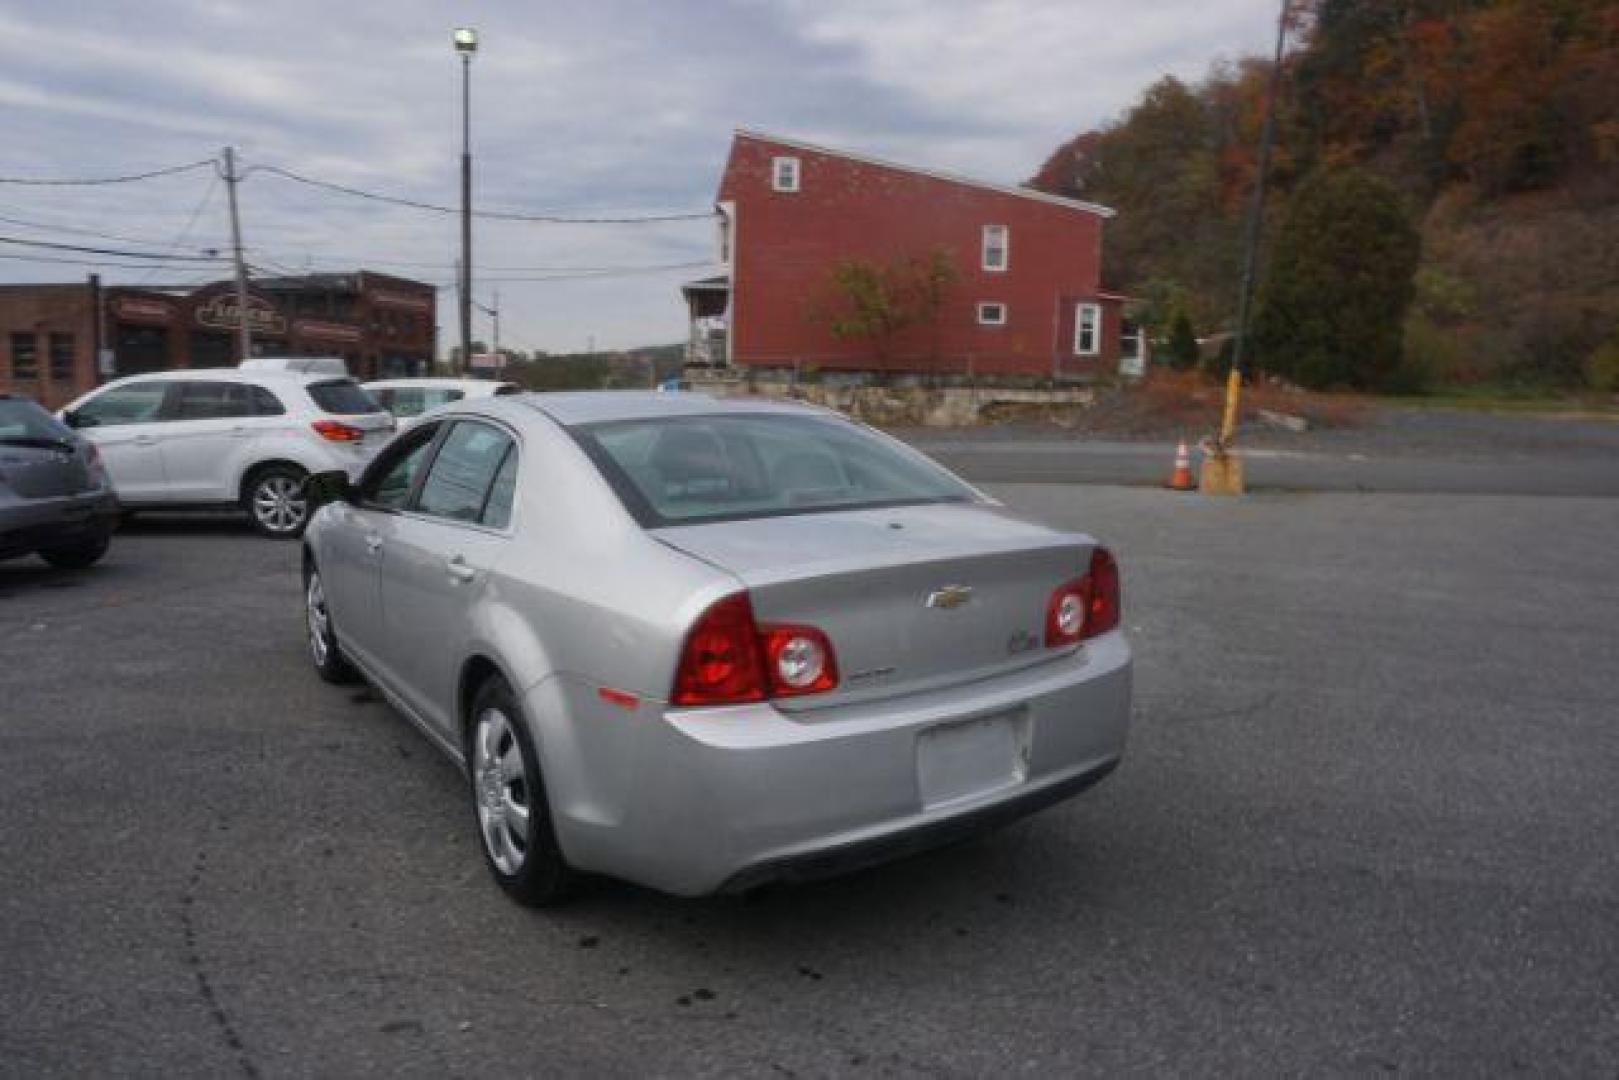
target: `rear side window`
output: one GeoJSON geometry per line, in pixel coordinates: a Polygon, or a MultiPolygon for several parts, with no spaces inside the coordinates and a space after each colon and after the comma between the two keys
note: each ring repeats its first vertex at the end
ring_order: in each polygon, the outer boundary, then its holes
{"type": "Polygon", "coordinates": [[[253,384],[250,388],[256,416],[284,415],[286,410],[279,398],[271,391],[264,387],[253,384]]]}
{"type": "Polygon", "coordinates": [[[85,426],[114,426],[154,422],[159,420],[165,397],[171,384],[165,381],[149,381],[126,385],[108,390],[83,403],[75,412],[85,426]]]}
{"type": "Polygon", "coordinates": [[[202,381],[187,381],[179,383],[173,420],[201,420],[255,416],[255,408],[249,386],[241,383],[202,381]]]}
{"type": "Polygon", "coordinates": [[[309,384],[306,391],[319,409],[326,413],[338,415],[359,415],[386,411],[361,385],[350,379],[337,379],[309,384]]]}
{"type": "MultiPolygon", "coordinates": [[[[455,424],[443,441],[422,484],[415,508],[422,513],[462,522],[482,523],[498,477],[513,449],[513,440],[503,432],[486,424],[462,421],[455,424]]],[[[506,488],[504,516],[509,517],[510,490],[514,475],[506,488]]]]}
{"type": "Polygon", "coordinates": [[[74,439],[72,432],[39,406],[30,400],[11,398],[0,398],[0,441],[11,439],[44,440],[59,442],[74,439]]]}

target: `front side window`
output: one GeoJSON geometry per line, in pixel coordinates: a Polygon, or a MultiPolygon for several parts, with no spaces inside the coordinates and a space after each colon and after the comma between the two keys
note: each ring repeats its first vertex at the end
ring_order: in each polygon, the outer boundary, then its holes
{"type": "Polygon", "coordinates": [[[173,420],[205,420],[253,416],[257,411],[249,388],[246,384],[208,381],[186,381],[179,384],[173,420]]]}
{"type": "Polygon", "coordinates": [[[419,473],[426,460],[438,429],[437,424],[427,424],[414,429],[391,444],[368,472],[361,486],[361,503],[369,507],[385,510],[403,510],[408,503],[419,473]]]}
{"type": "Polygon", "coordinates": [[[777,415],[760,416],[722,414],[603,422],[570,429],[629,511],[645,527],[905,505],[977,501],[971,488],[928,460],[844,420],[777,415]]]}
{"type": "Polygon", "coordinates": [[[38,378],[38,349],[36,336],[31,333],[12,333],[10,337],[11,372],[14,380],[21,381],[31,381],[38,378]]]}
{"type": "Polygon", "coordinates": [[[794,193],[800,191],[800,163],[797,157],[780,156],[773,158],[772,172],[773,190],[780,192],[794,193]]]}
{"type": "Polygon", "coordinates": [[[1074,350],[1076,355],[1085,356],[1096,356],[1100,350],[1101,307],[1093,303],[1080,303],[1076,308],[1074,350]]]}
{"type": "Polygon", "coordinates": [[[166,381],[145,381],[109,389],[83,403],[76,411],[81,426],[115,426],[155,422],[160,419],[163,405],[170,383],[166,381]]]}
{"type": "Polygon", "coordinates": [[[983,226],[982,237],[982,268],[987,271],[1006,271],[1009,265],[1009,231],[1006,225],[991,224],[983,226]]]}
{"type": "Polygon", "coordinates": [[[497,477],[513,447],[513,440],[497,428],[478,422],[463,421],[455,423],[443,441],[422,484],[415,507],[421,513],[461,522],[481,523],[497,477]]]}

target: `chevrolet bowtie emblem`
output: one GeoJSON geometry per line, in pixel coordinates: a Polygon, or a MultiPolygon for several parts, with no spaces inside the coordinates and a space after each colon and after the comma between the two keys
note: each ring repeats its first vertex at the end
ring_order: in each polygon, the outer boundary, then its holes
{"type": "Polygon", "coordinates": [[[973,591],[971,587],[958,585],[948,585],[927,595],[925,603],[927,607],[946,610],[953,609],[965,605],[972,597],[973,591]]]}

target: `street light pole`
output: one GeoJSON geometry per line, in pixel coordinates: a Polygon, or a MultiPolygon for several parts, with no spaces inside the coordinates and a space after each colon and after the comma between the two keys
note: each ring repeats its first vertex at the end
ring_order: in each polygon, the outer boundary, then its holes
{"type": "Polygon", "coordinates": [[[461,238],[459,314],[461,345],[461,366],[463,373],[470,371],[472,335],[472,263],[470,119],[470,63],[478,43],[476,29],[464,27],[455,29],[453,36],[454,47],[462,62],[462,132],[461,177],[461,238]]]}

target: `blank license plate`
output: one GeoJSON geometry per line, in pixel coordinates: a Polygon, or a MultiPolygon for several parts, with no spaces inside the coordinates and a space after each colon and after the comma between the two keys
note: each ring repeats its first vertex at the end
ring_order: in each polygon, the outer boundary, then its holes
{"type": "Polygon", "coordinates": [[[919,787],[923,804],[928,808],[983,794],[1021,782],[1027,774],[1021,724],[1018,717],[1004,715],[929,729],[919,736],[917,764],[919,787]]]}

